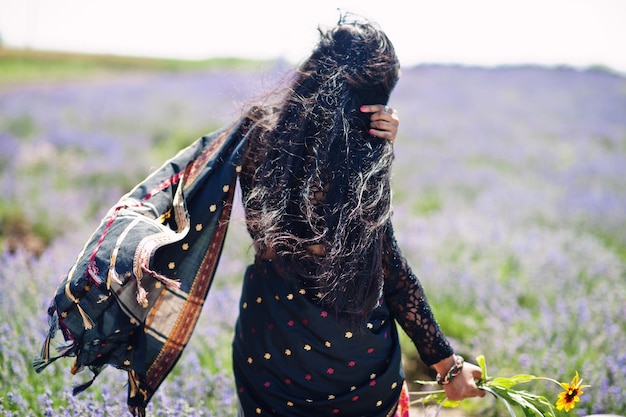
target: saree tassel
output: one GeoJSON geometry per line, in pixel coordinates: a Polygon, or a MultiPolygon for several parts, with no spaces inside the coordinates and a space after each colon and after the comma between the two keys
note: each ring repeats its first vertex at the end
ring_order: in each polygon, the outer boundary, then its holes
{"type": "Polygon", "coordinates": [[[144,417],[146,416],[145,409],[144,407],[134,406],[129,406],[129,411],[133,417],[144,417]]]}
{"type": "Polygon", "coordinates": [[[78,365],[78,359],[76,358],[70,370],[70,372],[72,375],[76,375],[78,373],[84,368],[82,365],[78,365]]]}
{"type": "Polygon", "coordinates": [[[87,272],[89,276],[96,285],[101,285],[103,281],[99,274],[99,271],[97,267],[94,263],[92,263],[87,267],[87,272]]]}
{"type": "Polygon", "coordinates": [[[128,371],[128,400],[129,410],[133,416],[140,417],[145,417],[146,413],[145,412],[146,405],[148,398],[148,394],[146,389],[142,387],[142,382],[141,378],[137,372],[133,370],[128,371]]]}
{"type": "Polygon", "coordinates": [[[76,306],[83,320],[84,328],[88,330],[93,328],[94,323],[82,308],[79,303],[80,299],[74,296],[71,292],[70,288],[71,280],[68,280],[65,285],[65,293],[68,299],[75,303],[76,306]]]}
{"type": "Polygon", "coordinates": [[[96,378],[99,374],[99,370],[92,370],[93,374],[92,379],[84,383],[74,387],[72,392],[74,396],[84,391],[92,385],[96,378]]]}
{"type": "Polygon", "coordinates": [[[107,289],[110,289],[111,281],[112,281],[121,286],[125,283],[120,279],[119,275],[113,266],[109,270],[108,276],[107,277],[107,281],[106,285],[107,289]]]}
{"type": "Polygon", "coordinates": [[[49,355],[49,345],[50,341],[47,339],[45,343],[44,348],[48,350],[42,353],[40,357],[34,358],[32,362],[34,368],[37,373],[39,373],[49,365],[59,359],[68,356],[75,348],[74,344],[61,348],[57,349],[59,354],[57,356],[51,357],[49,355]]]}
{"type": "Polygon", "coordinates": [[[51,336],[49,333],[45,340],[40,356],[34,359],[33,360],[33,366],[38,374],[51,362],[49,353],[50,349],[51,336]]]}
{"type": "Polygon", "coordinates": [[[173,290],[179,290],[181,285],[179,280],[175,280],[167,277],[152,270],[151,270],[144,265],[142,265],[142,270],[143,270],[164,284],[168,289],[173,290]]]}
{"type": "Polygon", "coordinates": [[[72,393],[75,396],[80,393],[84,391],[92,385],[95,380],[95,374],[94,377],[90,380],[85,383],[74,387],[72,393]]]}
{"type": "Polygon", "coordinates": [[[93,328],[94,324],[94,323],[91,319],[83,309],[77,301],[75,304],[83,320],[83,325],[86,330],[89,330],[93,328]]]}
{"type": "Polygon", "coordinates": [[[139,305],[140,304],[143,308],[147,308],[149,303],[147,298],[148,294],[148,293],[145,289],[141,284],[141,279],[137,277],[136,283],[137,281],[137,288],[136,299],[139,305]]]}

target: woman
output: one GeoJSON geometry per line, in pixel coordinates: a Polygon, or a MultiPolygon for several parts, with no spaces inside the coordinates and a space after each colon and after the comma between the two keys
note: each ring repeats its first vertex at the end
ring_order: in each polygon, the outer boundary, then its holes
{"type": "Polygon", "coordinates": [[[435,367],[448,397],[453,400],[485,395],[473,382],[482,376],[479,368],[454,355],[431,312],[421,286],[397,246],[390,219],[391,215],[390,170],[399,118],[386,105],[399,76],[399,64],[392,45],[384,33],[370,22],[342,22],[322,35],[319,43],[277,105],[253,109],[240,179],[248,229],[254,241],[256,260],[246,271],[233,347],[234,369],[242,416],[266,415],[281,416],[376,416],[407,415],[406,394],[396,323],[410,336],[425,363],[435,367]]]}
{"type": "Polygon", "coordinates": [[[475,386],[481,370],[455,356],[434,319],[420,284],[397,247],[391,224],[390,169],[398,123],[397,116],[385,106],[399,75],[399,64],[388,37],[369,22],[342,23],[322,35],[319,44],[276,106],[255,107],[234,125],[199,138],[136,186],[110,209],[58,287],[48,310],[50,328],[40,354],[33,363],[38,373],[60,357],[75,356],[72,373],[88,368],[94,378],[74,388],[74,394],[87,389],[107,364],[128,372],[128,406],[133,415],[144,416],[149,401],[175,364],[189,340],[212,281],[225,236],[238,171],[243,193],[246,221],[256,249],[256,259],[246,272],[233,347],[234,371],[243,416],[406,416],[407,399],[395,321],[410,335],[426,365],[433,365],[450,400],[485,394],[475,386]]]}

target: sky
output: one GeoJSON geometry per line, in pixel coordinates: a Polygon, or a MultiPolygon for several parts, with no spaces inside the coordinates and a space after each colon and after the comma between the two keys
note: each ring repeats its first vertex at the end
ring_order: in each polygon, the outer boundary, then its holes
{"type": "Polygon", "coordinates": [[[0,36],[4,45],[10,47],[123,55],[199,59],[218,57],[238,57],[260,59],[283,58],[294,63],[301,62],[317,42],[317,27],[328,27],[337,22],[340,10],[356,13],[376,21],[391,39],[403,66],[436,63],[486,66],[534,64],[551,66],[562,65],[577,67],[604,66],[626,74],[626,0],[308,0],[25,0],[0,0],[0,36]]]}

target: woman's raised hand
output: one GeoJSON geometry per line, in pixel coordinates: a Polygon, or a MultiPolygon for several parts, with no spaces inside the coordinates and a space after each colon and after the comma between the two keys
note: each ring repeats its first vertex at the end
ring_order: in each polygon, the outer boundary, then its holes
{"type": "Polygon", "coordinates": [[[392,143],[395,141],[397,135],[399,123],[399,118],[396,110],[389,107],[390,106],[379,104],[372,105],[364,105],[359,109],[364,113],[370,113],[370,128],[369,133],[373,136],[388,140],[392,143]]]}

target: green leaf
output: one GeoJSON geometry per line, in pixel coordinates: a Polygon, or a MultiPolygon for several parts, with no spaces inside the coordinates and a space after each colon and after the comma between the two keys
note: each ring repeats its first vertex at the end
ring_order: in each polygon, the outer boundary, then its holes
{"type": "Polygon", "coordinates": [[[537,379],[537,377],[533,375],[519,374],[512,377],[507,378],[501,377],[497,377],[487,382],[488,385],[501,387],[504,388],[510,388],[515,385],[531,381],[537,379]]]}
{"type": "Polygon", "coordinates": [[[460,401],[456,401],[450,400],[446,398],[442,405],[447,408],[455,408],[459,406],[461,404],[462,400],[460,401]]]}
{"type": "Polygon", "coordinates": [[[506,407],[511,417],[516,417],[516,415],[514,411],[509,403],[506,398],[503,398],[502,396],[497,390],[487,386],[483,386],[482,389],[483,389],[487,392],[491,393],[496,398],[501,400],[506,407]]]}
{"type": "Polygon", "coordinates": [[[487,373],[486,362],[484,355],[480,355],[476,357],[476,359],[477,363],[481,369],[482,373],[482,380],[486,382],[489,378],[487,373]]]}
{"type": "Polygon", "coordinates": [[[525,374],[517,374],[510,378],[510,379],[514,380],[516,384],[528,382],[537,379],[537,377],[533,375],[525,374]]]}
{"type": "Polygon", "coordinates": [[[516,384],[516,382],[511,378],[495,377],[497,378],[492,379],[485,383],[485,385],[492,387],[496,387],[506,389],[510,388],[516,384]]]}
{"type": "Polygon", "coordinates": [[[438,383],[436,381],[428,380],[429,381],[421,380],[414,380],[415,383],[422,385],[438,385],[438,383]]]}

